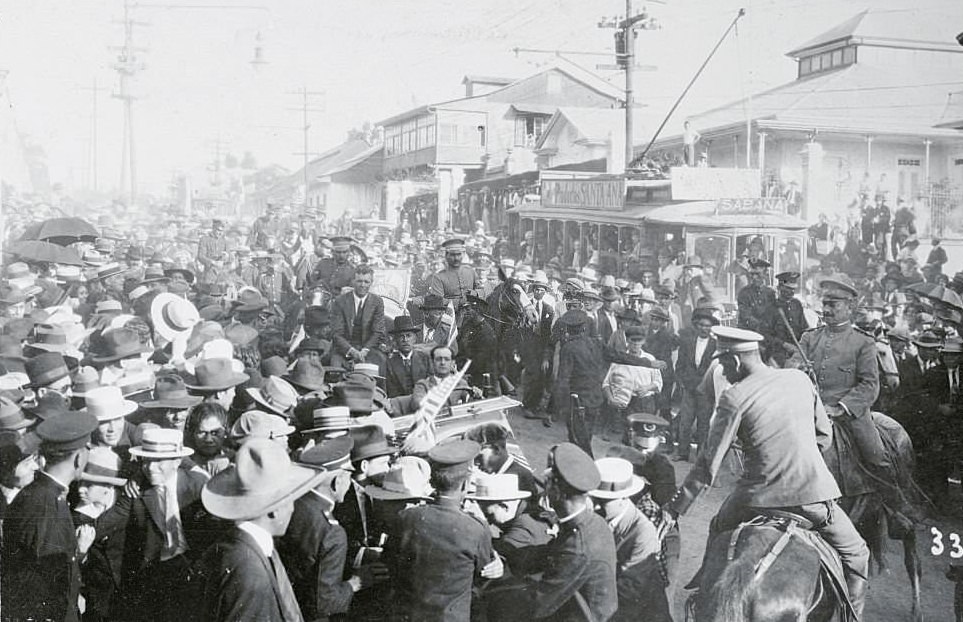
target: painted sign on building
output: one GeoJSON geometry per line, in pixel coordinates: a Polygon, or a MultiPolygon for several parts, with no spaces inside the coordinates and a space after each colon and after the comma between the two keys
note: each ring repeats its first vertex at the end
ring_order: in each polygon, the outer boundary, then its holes
{"type": "Polygon", "coordinates": [[[730,198],[718,199],[715,210],[715,214],[720,215],[753,214],[788,214],[788,203],[786,199],[781,197],[763,197],[761,198],[730,198]]]}
{"type": "Polygon", "coordinates": [[[672,191],[672,199],[678,201],[715,200],[721,197],[734,198],[755,198],[761,195],[761,179],[759,169],[710,168],[692,167],[673,167],[671,171],[672,191]]]}
{"type": "Polygon", "coordinates": [[[625,188],[625,180],[620,179],[541,179],[541,198],[543,207],[558,208],[573,208],[607,210],[622,210],[624,206],[625,188]]]}

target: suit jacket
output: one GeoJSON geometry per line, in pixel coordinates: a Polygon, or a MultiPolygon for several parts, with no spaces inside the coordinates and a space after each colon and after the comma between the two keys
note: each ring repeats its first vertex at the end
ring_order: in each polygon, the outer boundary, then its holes
{"type": "Polygon", "coordinates": [[[4,522],[4,542],[0,555],[2,578],[0,598],[2,602],[4,619],[19,620],[34,619],[79,622],[78,598],[80,591],[80,571],[76,537],[66,497],[67,490],[40,471],[32,483],[24,488],[9,506],[4,522]]]}
{"type": "MultiPolygon", "coordinates": [[[[598,336],[604,344],[608,344],[611,337],[615,331],[613,329],[603,308],[599,308],[593,315],[596,324],[598,336]]],[[[613,318],[615,313],[613,310],[613,318]]]]}
{"type": "Polygon", "coordinates": [[[732,443],[738,439],[744,453],[745,470],[729,500],[748,507],[767,508],[791,507],[839,498],[840,490],[821,453],[832,443],[832,427],[821,401],[807,375],[796,369],[768,369],[750,375],[723,393],[711,423],[706,443],[682,486],[668,505],[680,514],[684,513],[702,490],[712,483],[732,443]]]}
{"type": "Polygon", "coordinates": [[[385,551],[385,558],[401,598],[400,607],[409,618],[421,622],[460,620],[469,620],[472,601],[472,588],[483,567],[494,559],[489,527],[463,512],[458,501],[443,497],[430,504],[403,510],[398,516],[398,537],[388,542],[385,551]]]}
{"type": "Polygon", "coordinates": [[[605,520],[587,508],[566,523],[560,524],[559,537],[543,547],[532,547],[531,554],[526,556],[526,565],[530,571],[543,571],[540,579],[532,582],[529,591],[531,617],[537,619],[566,620],[585,620],[574,596],[576,592],[580,593],[596,620],[609,620],[617,608],[616,571],[616,553],[612,534],[605,520]]]}
{"type": "Polygon", "coordinates": [[[202,609],[206,622],[291,622],[284,619],[283,595],[269,561],[252,537],[241,529],[234,527],[206,551],[201,568],[201,578],[204,584],[202,609]]]}
{"type": "Polygon", "coordinates": [[[285,535],[274,540],[279,553],[287,571],[304,618],[310,621],[325,621],[335,614],[346,614],[353,597],[353,591],[350,584],[343,579],[348,549],[346,531],[331,519],[326,502],[313,492],[309,492],[295,501],[293,514],[285,535]]]}
{"type": "MultiPolygon", "coordinates": [[[[847,323],[836,327],[825,326],[805,332],[800,341],[800,346],[813,367],[823,402],[828,406],[842,405],[853,417],[861,417],[869,412],[879,393],[879,373],[874,339],[847,323]]],[[[790,362],[799,365],[801,357],[797,354],[790,362]]]]}
{"type": "Polygon", "coordinates": [[[697,336],[695,331],[686,331],[680,336],[679,341],[678,357],[675,372],[675,380],[681,384],[688,391],[695,391],[709,367],[716,349],[716,341],[715,337],[709,337],[708,343],[698,364],[695,361],[696,344],[697,336]]]}
{"type": "Polygon", "coordinates": [[[428,354],[421,350],[412,350],[410,370],[406,369],[400,353],[396,351],[391,353],[387,360],[386,379],[386,391],[388,397],[411,395],[416,382],[425,378],[430,374],[430,367],[428,354]]]}
{"type": "Polygon", "coordinates": [[[380,296],[369,293],[363,306],[361,322],[362,326],[361,343],[351,343],[352,333],[356,313],[354,293],[349,292],[335,298],[332,304],[331,313],[331,320],[332,336],[335,352],[343,356],[353,347],[359,350],[366,348],[373,351],[384,339],[386,334],[384,310],[384,303],[380,296]]]}

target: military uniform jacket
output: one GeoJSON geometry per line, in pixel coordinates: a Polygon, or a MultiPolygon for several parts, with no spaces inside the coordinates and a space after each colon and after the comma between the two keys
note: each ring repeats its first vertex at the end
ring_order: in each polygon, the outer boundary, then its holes
{"type": "Polygon", "coordinates": [[[353,589],[343,578],[348,547],[345,530],[332,519],[322,499],[312,490],[295,501],[293,514],[285,535],[275,541],[305,620],[312,621],[326,621],[334,614],[346,614],[353,597],[353,589]]]}
{"type": "Polygon", "coordinates": [[[807,326],[801,301],[795,298],[784,300],[780,298],[776,300],[769,318],[768,336],[772,347],[784,351],[783,356],[791,356],[795,349],[794,341],[800,338],[807,326]],[[778,313],[779,308],[783,311],[792,330],[792,334],[778,313]]]}
{"type": "Polygon", "coordinates": [[[419,622],[446,621],[466,621],[470,619],[473,583],[484,567],[493,560],[491,536],[487,526],[461,510],[459,500],[441,497],[432,504],[405,509],[398,516],[398,537],[386,545],[385,556],[392,577],[398,589],[399,604],[408,619],[419,622]]]}
{"type": "Polygon", "coordinates": [[[775,305],[776,297],[774,290],[766,286],[758,286],[750,284],[740,290],[737,297],[738,309],[738,327],[755,331],[766,336],[770,325],[769,315],[775,305]]]}
{"type": "Polygon", "coordinates": [[[66,497],[66,489],[42,472],[38,472],[34,481],[20,492],[8,508],[3,524],[4,534],[3,548],[0,552],[2,579],[2,619],[19,620],[52,620],[72,622],[79,622],[78,598],[80,591],[80,571],[76,536],[66,497]]]}
{"type": "MultiPolygon", "coordinates": [[[[826,406],[842,405],[853,417],[860,417],[868,413],[879,394],[879,376],[875,342],[873,338],[855,329],[850,323],[839,326],[824,326],[804,333],[800,342],[803,351],[813,367],[822,400],[826,406]]],[[[792,361],[801,362],[798,352],[792,361]]]]}
{"type": "Polygon", "coordinates": [[[432,275],[428,282],[428,292],[449,300],[456,300],[455,306],[465,301],[465,295],[474,290],[481,287],[474,269],[469,266],[463,265],[456,269],[447,268],[432,275]]]}
{"type": "Polygon", "coordinates": [[[560,524],[558,537],[548,545],[531,549],[533,554],[525,560],[530,570],[542,570],[542,578],[529,586],[532,618],[541,619],[581,621],[585,618],[574,595],[578,592],[585,601],[595,620],[607,621],[617,610],[616,565],[616,552],[612,533],[604,519],[587,508],[568,521],[560,524]]]}
{"type": "Polygon", "coordinates": [[[322,258],[316,264],[308,279],[308,283],[310,287],[322,286],[335,296],[340,295],[342,288],[352,286],[356,269],[349,263],[339,264],[332,258],[322,258]]]}
{"type": "Polygon", "coordinates": [[[705,447],[699,454],[696,463],[669,506],[680,514],[684,513],[702,490],[712,483],[732,443],[738,439],[744,452],[744,473],[732,494],[744,506],[764,508],[791,507],[838,498],[841,493],[820,452],[829,447],[832,440],[832,427],[822,403],[807,375],[797,369],[768,369],[750,375],[723,393],[711,422],[705,447]]]}

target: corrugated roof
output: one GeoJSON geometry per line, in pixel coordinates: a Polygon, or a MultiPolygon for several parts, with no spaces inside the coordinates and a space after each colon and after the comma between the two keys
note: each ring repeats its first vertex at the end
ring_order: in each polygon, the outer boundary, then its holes
{"type": "MultiPolygon", "coordinates": [[[[691,117],[692,126],[703,134],[744,124],[748,115],[752,120],[785,123],[807,123],[810,128],[844,131],[848,128],[863,128],[870,133],[883,134],[890,132],[895,134],[946,135],[944,130],[934,129],[937,125],[963,117],[963,97],[949,97],[949,93],[963,89],[963,73],[960,68],[904,67],[897,66],[881,68],[857,63],[837,70],[813,75],[691,117]]],[[[678,142],[681,133],[661,139],[660,143],[678,142]]]]}

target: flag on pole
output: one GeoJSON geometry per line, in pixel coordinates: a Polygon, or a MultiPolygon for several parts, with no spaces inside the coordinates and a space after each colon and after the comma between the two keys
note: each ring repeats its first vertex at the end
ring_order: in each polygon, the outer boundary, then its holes
{"type": "Polygon", "coordinates": [[[449,336],[446,347],[451,348],[456,341],[458,334],[458,330],[455,317],[454,301],[450,299],[440,323],[446,324],[450,327],[449,336]]]}
{"type": "Polygon", "coordinates": [[[403,452],[418,447],[430,447],[435,445],[435,421],[454,389],[464,376],[472,361],[468,359],[462,368],[449,376],[428,391],[418,410],[414,415],[412,425],[403,445],[403,452]]]}

